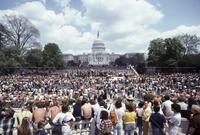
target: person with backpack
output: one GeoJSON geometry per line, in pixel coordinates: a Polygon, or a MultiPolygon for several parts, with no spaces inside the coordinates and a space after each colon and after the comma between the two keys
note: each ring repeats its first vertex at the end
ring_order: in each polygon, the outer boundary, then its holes
{"type": "Polygon", "coordinates": [[[100,130],[100,134],[98,135],[113,135],[111,134],[112,130],[112,123],[110,119],[109,118],[108,112],[104,110],[102,112],[101,110],[101,115],[100,130]]]}
{"type": "Polygon", "coordinates": [[[134,131],[136,127],[136,117],[137,119],[136,115],[136,111],[135,113],[133,106],[132,108],[132,105],[128,104],[130,105],[127,105],[127,110],[124,115],[123,117],[124,127],[124,133],[125,131],[124,135],[134,135],[134,131]]]}

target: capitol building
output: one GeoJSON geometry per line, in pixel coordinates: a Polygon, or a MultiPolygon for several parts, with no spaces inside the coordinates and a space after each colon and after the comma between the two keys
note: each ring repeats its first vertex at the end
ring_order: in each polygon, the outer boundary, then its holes
{"type": "Polygon", "coordinates": [[[92,66],[104,66],[108,65],[112,62],[115,62],[116,59],[120,57],[120,54],[110,53],[108,53],[107,54],[105,45],[102,40],[99,39],[99,32],[97,35],[97,39],[95,40],[94,41],[92,45],[91,52],[92,53],[84,54],[86,53],[78,55],[68,54],[63,54],[65,63],[69,63],[67,62],[72,61],[78,62],[78,61],[84,64],[92,66]]]}
{"type": "MultiPolygon", "coordinates": [[[[63,54],[64,60],[66,64],[70,61],[73,61],[77,63],[80,62],[82,64],[90,66],[105,66],[110,65],[110,64],[115,62],[115,60],[119,58],[121,56],[120,54],[110,53],[106,52],[106,48],[104,43],[103,41],[99,39],[99,32],[98,32],[96,41],[95,39],[92,45],[91,52],[91,53],[86,54],[84,53],[79,55],[67,54],[63,54]]],[[[137,53],[127,53],[123,55],[127,58],[134,56],[137,53]]]]}

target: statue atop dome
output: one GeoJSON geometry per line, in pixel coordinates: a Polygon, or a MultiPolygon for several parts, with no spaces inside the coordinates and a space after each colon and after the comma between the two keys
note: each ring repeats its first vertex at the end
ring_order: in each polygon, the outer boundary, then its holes
{"type": "Polygon", "coordinates": [[[99,30],[97,33],[97,39],[99,39],[99,30]]]}

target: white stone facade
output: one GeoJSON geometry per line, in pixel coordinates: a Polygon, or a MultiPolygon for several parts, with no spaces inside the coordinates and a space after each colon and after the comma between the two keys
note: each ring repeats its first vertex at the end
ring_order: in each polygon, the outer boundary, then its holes
{"type": "Polygon", "coordinates": [[[74,61],[74,56],[71,54],[64,54],[63,56],[64,60],[66,63],[70,61],[74,61]]]}
{"type": "MultiPolygon", "coordinates": [[[[111,53],[111,54],[106,52],[106,49],[104,44],[103,41],[102,41],[98,39],[99,40],[95,40],[92,45],[91,52],[92,53],[86,54],[77,55],[78,61],[80,61],[82,63],[87,63],[87,65],[94,66],[101,66],[108,65],[112,62],[115,62],[116,59],[120,57],[120,55],[119,54],[111,53]]],[[[75,59],[71,57],[76,57],[71,54],[67,54],[69,55],[64,55],[64,59],[66,63],[71,60],[75,60],[75,59]]]]}

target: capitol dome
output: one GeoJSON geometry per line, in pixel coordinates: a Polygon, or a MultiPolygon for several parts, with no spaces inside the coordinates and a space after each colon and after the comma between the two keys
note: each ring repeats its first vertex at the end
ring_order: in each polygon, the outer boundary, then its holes
{"type": "Polygon", "coordinates": [[[98,39],[99,37],[99,31],[97,35],[97,40],[94,40],[93,44],[92,45],[92,52],[95,53],[105,53],[105,51],[106,49],[104,44],[102,40],[98,39]]]}
{"type": "Polygon", "coordinates": [[[105,50],[105,46],[103,42],[104,41],[99,40],[95,40],[92,45],[92,50],[100,49],[105,50]]]}

